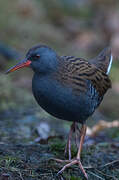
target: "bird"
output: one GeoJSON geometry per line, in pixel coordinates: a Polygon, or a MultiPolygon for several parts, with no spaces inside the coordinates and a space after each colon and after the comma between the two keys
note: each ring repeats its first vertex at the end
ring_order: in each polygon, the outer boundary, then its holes
{"type": "Polygon", "coordinates": [[[32,81],[32,91],[35,98],[38,104],[47,112],[51,115],[62,120],[71,121],[72,123],[69,133],[67,143],[65,149],[65,154],[68,153],[69,158],[68,160],[54,159],[58,162],[64,162],[66,163],[62,169],[57,173],[59,174],[63,172],[67,168],[77,163],[85,178],[88,179],[88,176],[81,162],[81,157],[80,159],[83,144],[86,133],[86,120],[91,116],[102,101],[105,94],[110,87],[111,89],[111,81],[109,77],[109,73],[111,68],[112,62],[113,57],[111,52],[111,48],[109,47],[104,48],[95,58],[87,60],[73,56],[61,56],[51,48],[46,45],[39,44],[29,49],[24,59],[6,71],[7,74],[14,71],[24,67],[30,67],[34,73],[32,81]],[[71,159],[71,142],[73,133],[74,133],[77,144],[78,149],[76,158],[71,159]],[[79,143],[77,134],[80,130],[80,141],[79,143]],[[81,124],[81,129],[78,128],[78,124],[81,124]]]}

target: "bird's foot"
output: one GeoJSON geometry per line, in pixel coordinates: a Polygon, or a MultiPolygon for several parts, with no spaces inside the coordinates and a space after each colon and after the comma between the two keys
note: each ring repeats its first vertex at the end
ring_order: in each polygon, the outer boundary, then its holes
{"type": "Polygon", "coordinates": [[[84,167],[83,167],[81,162],[80,159],[64,160],[58,159],[52,159],[60,163],[68,163],[56,174],[58,175],[62,173],[65,169],[73,165],[78,164],[79,166],[79,167],[87,180],[88,180],[88,177],[84,169],[84,167]]]}

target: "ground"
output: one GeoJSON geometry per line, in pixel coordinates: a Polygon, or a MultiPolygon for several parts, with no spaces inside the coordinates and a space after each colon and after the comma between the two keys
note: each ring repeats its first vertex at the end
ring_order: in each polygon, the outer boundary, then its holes
{"type": "MultiPolygon", "coordinates": [[[[5,177],[3,179],[8,180],[6,179],[23,180],[59,180],[81,180],[85,179],[82,174],[80,170],[77,166],[73,166],[65,171],[64,173],[58,176],[57,177],[57,172],[62,168],[63,164],[60,164],[54,161],[53,158],[64,158],[63,151],[64,153],[64,143],[63,143],[59,140],[54,139],[57,141],[52,142],[47,145],[43,145],[35,144],[30,145],[16,144],[18,145],[11,144],[7,144],[1,143],[0,150],[0,171],[1,177],[5,177]]],[[[119,144],[117,144],[99,143],[96,147],[93,145],[89,147],[84,147],[83,152],[81,158],[83,164],[86,169],[86,171],[90,180],[96,180],[100,179],[105,180],[117,180],[119,176],[119,157],[117,157],[117,153],[119,146],[119,144]]],[[[73,153],[75,156],[76,152],[74,149],[73,153]]]]}

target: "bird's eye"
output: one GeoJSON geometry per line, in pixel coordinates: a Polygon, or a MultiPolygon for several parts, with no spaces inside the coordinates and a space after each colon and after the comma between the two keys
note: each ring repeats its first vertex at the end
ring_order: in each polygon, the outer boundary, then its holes
{"type": "Polygon", "coordinates": [[[34,56],[37,58],[40,58],[40,55],[38,54],[34,56]]]}
{"type": "Polygon", "coordinates": [[[40,55],[39,54],[36,54],[32,55],[31,59],[32,57],[32,60],[36,60],[40,58],[40,55]]]}

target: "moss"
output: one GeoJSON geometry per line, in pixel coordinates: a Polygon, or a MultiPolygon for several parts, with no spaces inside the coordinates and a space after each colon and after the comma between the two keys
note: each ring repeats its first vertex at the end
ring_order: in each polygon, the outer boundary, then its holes
{"type": "MultiPolygon", "coordinates": [[[[66,144],[66,142],[62,142],[61,140],[57,139],[54,141],[50,142],[50,148],[53,153],[57,156],[61,156],[62,154],[62,158],[65,158],[64,156],[64,152],[66,144]]],[[[72,145],[71,147],[71,151],[72,157],[75,157],[77,152],[77,150],[75,146],[76,145],[72,145]]],[[[67,158],[68,158],[68,154],[66,154],[66,158],[67,158]]]]}
{"type": "Polygon", "coordinates": [[[84,180],[80,177],[71,176],[70,179],[73,180],[84,180]]]}
{"type": "Polygon", "coordinates": [[[55,141],[50,142],[50,145],[51,151],[58,153],[59,151],[59,153],[63,153],[65,147],[65,143],[63,141],[63,143],[58,139],[53,140],[55,141]]]}

